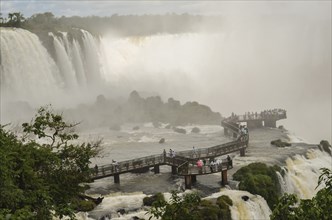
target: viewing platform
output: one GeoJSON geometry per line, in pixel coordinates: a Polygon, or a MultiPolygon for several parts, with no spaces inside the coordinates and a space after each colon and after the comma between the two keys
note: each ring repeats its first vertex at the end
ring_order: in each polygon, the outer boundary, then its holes
{"type": "MultiPolygon", "coordinates": [[[[223,120],[222,124],[222,125],[225,129],[225,127],[223,124],[226,121],[234,125],[240,123],[246,123],[246,126],[250,129],[256,128],[267,127],[276,128],[276,121],[288,118],[287,117],[286,110],[280,109],[274,109],[272,110],[265,110],[258,113],[257,112],[253,113],[248,112],[243,115],[235,115],[234,113],[229,117],[223,120]]],[[[226,127],[225,133],[226,134],[228,133],[227,129],[226,127]]]]}

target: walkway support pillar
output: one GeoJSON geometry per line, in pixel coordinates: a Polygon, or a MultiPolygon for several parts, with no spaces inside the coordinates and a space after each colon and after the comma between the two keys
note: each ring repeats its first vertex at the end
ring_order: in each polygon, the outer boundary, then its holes
{"type": "Polygon", "coordinates": [[[114,183],[119,184],[120,182],[120,175],[118,174],[114,174],[114,183]]]}
{"type": "Polygon", "coordinates": [[[227,169],[223,169],[221,172],[221,180],[222,186],[226,186],[224,185],[228,184],[227,175],[227,169]]]}
{"type": "Polygon", "coordinates": [[[192,176],[188,175],[183,177],[185,177],[185,189],[191,189],[192,185],[192,176]]]}
{"type": "Polygon", "coordinates": [[[154,173],[156,174],[160,173],[160,170],[159,165],[155,165],[154,168],[154,173]]]}
{"type": "Polygon", "coordinates": [[[192,181],[193,184],[197,182],[197,177],[196,179],[197,176],[196,175],[192,175],[191,177],[192,181]]]}
{"type": "Polygon", "coordinates": [[[264,126],[267,127],[276,128],[276,120],[265,120],[264,122],[264,126]]]}
{"type": "Polygon", "coordinates": [[[228,129],[224,127],[224,135],[228,135],[228,129]]]}
{"type": "Polygon", "coordinates": [[[241,148],[243,149],[240,149],[240,155],[241,157],[245,156],[245,148],[241,148]]]}
{"type": "Polygon", "coordinates": [[[172,173],[173,175],[177,174],[177,167],[176,166],[172,166],[172,173]]]}

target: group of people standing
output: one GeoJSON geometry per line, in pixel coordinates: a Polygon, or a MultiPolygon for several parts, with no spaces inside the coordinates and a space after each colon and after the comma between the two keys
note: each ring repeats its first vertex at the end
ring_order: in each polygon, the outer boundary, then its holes
{"type": "MultiPolygon", "coordinates": [[[[209,166],[209,168],[211,173],[216,172],[218,172],[222,167],[223,163],[222,159],[202,159],[198,159],[196,163],[196,165],[199,171],[199,173],[203,173],[202,172],[206,173],[209,166]]],[[[232,159],[228,154],[227,156],[227,169],[232,168],[233,166],[232,159]]]]}
{"type": "Polygon", "coordinates": [[[266,110],[259,112],[261,113],[255,112],[244,112],[246,113],[242,116],[237,115],[232,112],[231,117],[231,119],[237,119],[235,120],[242,119],[247,120],[247,119],[251,120],[252,119],[261,119],[274,117],[280,115],[286,115],[286,110],[282,109],[269,109],[271,110],[266,110]]]}

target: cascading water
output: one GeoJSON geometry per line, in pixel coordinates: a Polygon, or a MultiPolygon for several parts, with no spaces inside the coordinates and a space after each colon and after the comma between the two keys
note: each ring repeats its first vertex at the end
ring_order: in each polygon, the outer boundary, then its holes
{"type": "Polygon", "coordinates": [[[296,194],[299,198],[304,199],[311,199],[324,185],[319,186],[316,190],[316,188],[321,171],[319,169],[324,167],[326,168],[330,168],[332,163],[332,158],[327,152],[321,151],[317,149],[311,149],[307,151],[306,155],[296,155],[287,159],[286,161],[286,165],[283,169],[282,174],[278,173],[278,176],[281,187],[283,193],[287,193],[296,194]]]}
{"type": "Polygon", "coordinates": [[[59,74],[59,70],[55,63],[41,43],[37,36],[26,30],[20,29],[0,28],[1,48],[0,52],[1,56],[1,98],[5,101],[21,100],[19,101],[33,100],[40,104],[59,91],[59,86],[63,83],[59,74]],[[43,94],[41,97],[41,91],[43,94]]]}
{"type": "MultiPolygon", "coordinates": [[[[49,35],[53,37],[54,41],[54,46],[56,54],[56,60],[61,73],[66,83],[66,85],[65,85],[67,89],[75,89],[77,86],[77,80],[75,71],[73,65],[71,55],[70,57],[69,45],[68,41],[61,38],[54,36],[51,32],[49,35]],[[67,50],[66,49],[66,45],[68,45],[67,50]]],[[[63,38],[67,39],[65,34],[63,34],[63,38]]]]}
{"type": "Polygon", "coordinates": [[[271,214],[271,211],[268,205],[264,199],[264,198],[258,195],[253,195],[250,193],[245,191],[231,190],[223,190],[219,193],[216,193],[206,198],[217,198],[223,195],[227,195],[232,200],[233,204],[230,208],[231,212],[232,219],[269,219],[269,215],[271,214]],[[246,201],[241,197],[246,196],[248,200],[246,201]]]}
{"type": "Polygon", "coordinates": [[[74,38],[70,38],[68,33],[64,32],[53,33],[49,33],[49,37],[52,38],[52,44],[47,48],[53,48],[53,58],[36,35],[26,30],[17,28],[1,28],[1,97],[4,102],[9,101],[11,102],[22,101],[27,103],[34,107],[51,103],[60,107],[71,105],[75,105],[81,102],[86,102],[90,100],[94,100],[102,91],[103,79],[102,69],[98,39],[93,37],[89,32],[79,29],[80,37],[74,38]]]}

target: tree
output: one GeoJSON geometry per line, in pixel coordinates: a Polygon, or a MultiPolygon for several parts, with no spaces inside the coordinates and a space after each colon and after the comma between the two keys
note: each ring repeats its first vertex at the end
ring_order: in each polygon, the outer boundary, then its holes
{"type": "Polygon", "coordinates": [[[93,144],[72,144],[71,141],[78,138],[77,134],[73,133],[72,129],[77,124],[69,124],[64,121],[61,115],[54,113],[50,106],[40,108],[35,118],[29,123],[24,123],[23,127],[26,134],[22,140],[12,133],[4,129],[4,125],[0,127],[0,220],[9,217],[23,219],[52,219],[53,216],[59,217],[68,216],[74,219],[75,204],[87,188],[81,184],[90,181],[90,177],[91,169],[89,168],[90,158],[97,154],[100,142],[93,144]]]}
{"type": "MultiPolygon", "coordinates": [[[[158,219],[160,218],[164,220],[189,219],[196,220],[200,219],[197,210],[198,212],[197,207],[199,204],[201,200],[198,194],[196,193],[192,193],[186,194],[182,197],[177,194],[177,191],[172,191],[172,195],[169,203],[164,200],[159,200],[155,202],[149,212],[151,214],[158,219]]],[[[150,219],[152,218],[151,216],[150,219]]]]}
{"type": "Polygon", "coordinates": [[[296,195],[292,194],[286,194],[279,198],[278,202],[270,217],[273,220],[287,220],[318,219],[327,220],[332,219],[332,214],[331,210],[332,204],[332,171],[326,168],[321,168],[322,173],[319,178],[317,187],[324,183],[325,187],[317,192],[316,196],[311,199],[303,199],[299,201],[296,195]]]}
{"type": "Polygon", "coordinates": [[[205,200],[201,200],[200,196],[196,193],[188,193],[181,196],[175,191],[173,191],[171,197],[170,201],[168,202],[163,199],[158,199],[152,203],[152,206],[148,213],[152,214],[151,215],[150,219],[153,217],[164,220],[176,220],[180,219],[201,220],[220,220],[218,219],[230,220],[231,216],[229,206],[233,206],[231,199],[225,195],[218,197],[216,201],[205,200]]]}

